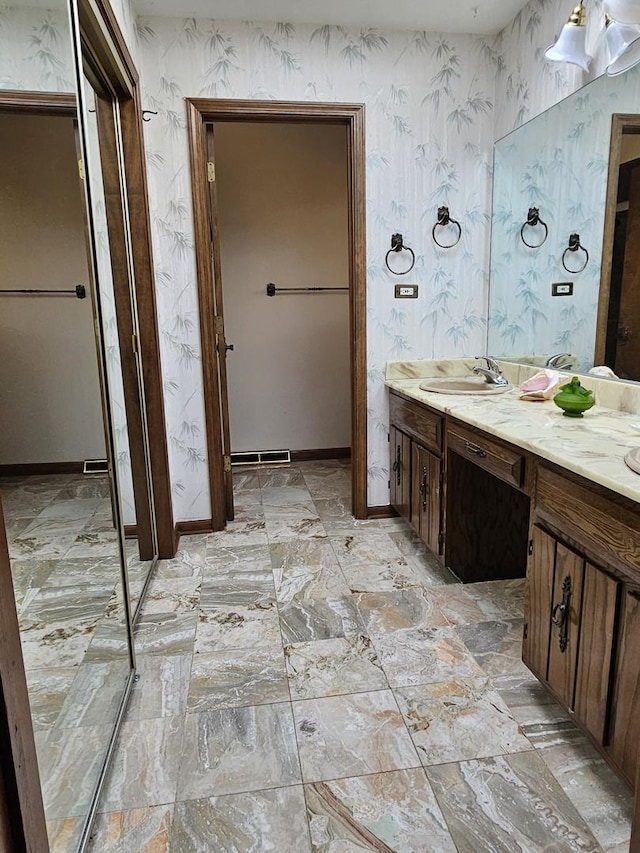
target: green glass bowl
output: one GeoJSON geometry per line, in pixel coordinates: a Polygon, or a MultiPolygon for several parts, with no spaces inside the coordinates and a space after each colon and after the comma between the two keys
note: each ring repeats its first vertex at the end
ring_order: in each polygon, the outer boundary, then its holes
{"type": "Polygon", "coordinates": [[[565,416],[578,418],[583,416],[583,413],[592,407],[595,403],[593,392],[585,388],[581,385],[578,377],[574,376],[569,383],[561,386],[560,390],[553,398],[554,403],[563,410],[565,416]]]}

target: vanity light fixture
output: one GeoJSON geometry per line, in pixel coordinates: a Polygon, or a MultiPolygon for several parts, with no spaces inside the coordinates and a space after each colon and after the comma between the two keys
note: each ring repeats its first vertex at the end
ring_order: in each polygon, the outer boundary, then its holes
{"type": "Polygon", "coordinates": [[[558,39],[544,53],[545,58],[552,61],[565,62],[577,65],[585,71],[588,71],[592,57],[586,53],[586,11],[583,0],[573,10],[569,18],[568,23],[564,25],[558,39]]]}
{"type": "Polygon", "coordinates": [[[640,0],[605,0],[604,5],[605,12],[610,18],[619,23],[628,24],[640,24],[640,0]]]}
{"type": "Polygon", "coordinates": [[[568,245],[565,249],[562,256],[562,265],[566,271],[572,274],[576,274],[582,272],[587,266],[589,259],[589,253],[580,243],[580,238],[578,233],[574,233],[570,235],[568,245]],[[569,253],[576,252],[581,250],[584,254],[584,262],[579,269],[571,269],[565,264],[569,253]]]}
{"type": "Polygon", "coordinates": [[[605,18],[606,22],[606,28],[605,39],[609,50],[610,62],[606,69],[607,75],[612,76],[625,72],[640,61],[640,26],[633,24],[622,23],[613,19],[607,14],[605,18]]]}
{"type": "Polygon", "coordinates": [[[616,22],[607,16],[606,40],[611,58],[606,70],[607,75],[612,76],[623,73],[640,62],[640,27],[633,25],[616,22]]]}

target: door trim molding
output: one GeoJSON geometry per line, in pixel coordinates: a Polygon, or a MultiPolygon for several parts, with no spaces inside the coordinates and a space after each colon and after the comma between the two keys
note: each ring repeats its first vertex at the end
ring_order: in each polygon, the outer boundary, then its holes
{"type": "Polygon", "coordinates": [[[209,253],[209,235],[206,178],[206,151],[204,143],[204,122],[236,121],[251,122],[313,122],[323,124],[340,124],[347,127],[347,138],[349,173],[349,247],[351,370],[352,513],[357,518],[367,518],[367,404],[366,381],[366,270],[365,143],[365,107],[361,104],[186,98],[194,222],[194,234],[199,304],[206,429],[213,529],[222,529],[225,525],[222,449],[217,392],[217,356],[213,323],[213,278],[209,253]]]}
{"type": "Polygon", "coordinates": [[[601,269],[594,354],[594,365],[605,364],[605,356],[610,295],[615,222],[617,203],[618,179],[623,134],[625,130],[630,129],[637,133],[640,128],[640,116],[635,114],[612,114],[612,121],[607,188],[606,194],[601,269]]]}

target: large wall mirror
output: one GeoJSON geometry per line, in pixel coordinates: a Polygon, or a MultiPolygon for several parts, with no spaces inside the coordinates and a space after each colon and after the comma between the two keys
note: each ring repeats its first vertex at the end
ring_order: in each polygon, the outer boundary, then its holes
{"type": "Polygon", "coordinates": [[[640,112],[640,68],[616,77],[600,77],[495,143],[488,343],[490,355],[543,364],[551,354],[569,353],[577,370],[586,371],[596,363],[608,365],[621,379],[640,380],[640,358],[629,357],[637,335],[640,348],[640,321],[632,324],[627,306],[640,291],[633,279],[633,259],[625,254],[640,208],[634,168],[640,164],[640,150],[636,112],[640,112]],[[612,116],[619,116],[612,135],[612,116]],[[540,223],[529,212],[538,211],[540,223]]]}
{"type": "Polygon", "coordinates": [[[75,49],[65,0],[47,0],[46,8],[20,2],[0,10],[3,46],[0,56],[0,220],[3,230],[0,291],[0,489],[8,537],[10,563],[49,840],[53,850],[76,851],[85,846],[97,796],[134,674],[132,626],[157,550],[153,515],[144,413],[138,378],[140,359],[123,350],[124,339],[131,348],[130,328],[122,320],[136,315],[129,262],[124,264],[117,232],[128,227],[120,192],[114,192],[114,182],[123,181],[123,164],[111,155],[117,148],[118,109],[107,84],[94,74],[84,81],[82,59],[75,49]],[[80,85],[81,116],[76,107],[80,85]]]}

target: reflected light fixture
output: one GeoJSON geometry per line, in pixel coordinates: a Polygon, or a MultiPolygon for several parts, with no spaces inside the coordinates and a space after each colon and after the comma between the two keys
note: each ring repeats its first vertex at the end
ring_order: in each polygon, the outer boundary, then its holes
{"type": "Polygon", "coordinates": [[[605,12],[610,18],[619,23],[628,24],[640,24],[640,0],[605,0],[604,5],[605,12]]]}
{"type": "Polygon", "coordinates": [[[606,30],[605,39],[609,50],[610,62],[606,69],[608,75],[613,76],[624,72],[640,62],[640,27],[631,24],[621,23],[612,19],[608,14],[606,20],[606,30]]]}
{"type": "Polygon", "coordinates": [[[588,71],[591,58],[586,52],[586,11],[583,0],[574,8],[567,23],[563,27],[557,41],[546,50],[544,54],[545,58],[552,61],[564,62],[577,65],[585,71],[588,71]]]}

